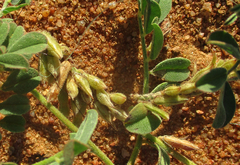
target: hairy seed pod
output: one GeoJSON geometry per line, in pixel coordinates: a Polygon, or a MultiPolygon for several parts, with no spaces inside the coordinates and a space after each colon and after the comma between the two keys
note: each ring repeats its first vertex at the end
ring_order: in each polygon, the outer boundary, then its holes
{"type": "Polygon", "coordinates": [[[112,115],[114,116],[121,121],[125,121],[128,116],[127,115],[125,111],[119,108],[115,107],[109,107],[109,109],[112,115]]]}
{"type": "Polygon", "coordinates": [[[90,85],[87,79],[83,76],[82,75],[82,74],[77,73],[75,68],[72,68],[72,73],[75,80],[79,88],[85,92],[86,94],[92,98],[93,98],[92,93],[92,89],[91,91],[90,85]]]}
{"type": "Polygon", "coordinates": [[[47,55],[47,62],[48,60],[47,66],[47,70],[55,77],[53,78],[57,78],[59,74],[60,70],[60,63],[59,59],[54,56],[51,56],[47,55]]]}
{"type": "Polygon", "coordinates": [[[111,93],[109,94],[111,101],[112,101],[117,104],[121,105],[122,104],[126,101],[127,98],[124,94],[120,93],[111,93]]]}
{"type": "Polygon", "coordinates": [[[44,84],[45,84],[47,81],[49,85],[50,84],[54,82],[55,80],[51,73],[47,70],[47,56],[45,55],[41,55],[41,57],[39,61],[39,73],[44,84]]]}
{"type": "Polygon", "coordinates": [[[59,71],[58,84],[60,89],[61,89],[65,82],[67,78],[72,67],[70,62],[69,61],[65,61],[61,63],[59,71]]]}
{"type": "Polygon", "coordinates": [[[61,43],[60,45],[64,58],[68,57],[71,53],[70,48],[69,50],[69,46],[68,48],[65,44],[61,43]]]}
{"type": "Polygon", "coordinates": [[[109,95],[106,91],[102,90],[97,90],[96,92],[96,96],[99,102],[104,105],[108,107],[108,108],[112,107],[113,109],[114,106],[110,99],[109,95]]]}
{"type": "Polygon", "coordinates": [[[197,150],[199,149],[199,147],[190,142],[186,140],[182,140],[178,138],[171,136],[159,136],[161,137],[157,137],[162,140],[167,144],[172,147],[176,148],[180,148],[186,150],[186,151],[197,150]]]}
{"type": "Polygon", "coordinates": [[[164,94],[168,95],[169,96],[177,96],[180,92],[181,87],[177,86],[170,86],[165,89],[164,90],[164,94]]]}
{"type": "Polygon", "coordinates": [[[59,59],[62,59],[63,57],[63,55],[61,47],[54,37],[50,35],[51,34],[45,31],[42,31],[41,33],[46,36],[48,41],[48,45],[47,50],[49,55],[53,56],[59,59]]]}
{"type": "Polygon", "coordinates": [[[107,87],[103,81],[99,78],[95,76],[88,74],[86,74],[86,77],[91,87],[95,89],[96,90],[103,90],[107,89],[107,87]]]}
{"type": "Polygon", "coordinates": [[[85,103],[89,105],[92,101],[92,98],[84,92],[81,90],[79,90],[79,94],[82,99],[85,103]]]}
{"type": "Polygon", "coordinates": [[[147,116],[147,112],[148,112],[147,108],[145,107],[143,103],[138,103],[137,105],[132,108],[128,115],[128,116],[125,121],[125,124],[133,123],[138,121],[142,119],[147,116]]]}
{"type": "Polygon", "coordinates": [[[75,81],[72,77],[73,76],[69,75],[66,82],[66,87],[68,95],[70,96],[73,101],[77,96],[79,92],[78,87],[75,81]]]}
{"type": "Polygon", "coordinates": [[[185,102],[189,99],[184,97],[178,96],[173,96],[175,97],[169,96],[163,96],[159,95],[161,96],[156,96],[152,101],[153,104],[161,105],[170,106],[184,103],[185,102]]]}
{"type": "Polygon", "coordinates": [[[100,101],[95,101],[94,104],[95,107],[98,111],[100,115],[103,119],[111,124],[112,124],[113,120],[113,117],[108,108],[109,107],[107,107],[99,102],[100,101]]]}
{"type": "Polygon", "coordinates": [[[192,93],[196,91],[197,89],[195,85],[195,83],[184,83],[186,84],[182,84],[181,87],[180,94],[187,95],[192,93]]]}
{"type": "Polygon", "coordinates": [[[156,114],[157,114],[161,117],[166,120],[170,120],[168,119],[170,118],[168,113],[161,109],[155,106],[150,103],[143,103],[146,108],[151,111],[155,113],[156,114]]]}

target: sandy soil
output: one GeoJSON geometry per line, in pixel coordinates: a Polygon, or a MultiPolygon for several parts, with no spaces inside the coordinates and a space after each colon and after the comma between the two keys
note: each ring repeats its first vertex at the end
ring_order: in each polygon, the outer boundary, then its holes
{"type": "MultiPolygon", "coordinates": [[[[60,43],[64,43],[72,49],[78,46],[69,60],[73,66],[83,69],[87,72],[102,78],[109,88],[108,92],[121,92],[128,96],[132,93],[141,93],[142,87],[142,56],[137,19],[137,13],[138,9],[136,0],[126,0],[107,10],[96,20],[78,43],[79,37],[98,14],[107,7],[110,1],[106,0],[58,0],[54,1],[46,0],[34,1],[20,12],[13,13],[11,16],[18,25],[22,25],[27,31],[33,31],[46,30],[56,37],[60,43]]],[[[159,61],[173,57],[185,57],[192,61],[191,70],[193,69],[193,63],[197,64],[198,69],[202,68],[210,62],[214,52],[219,58],[233,58],[213,45],[206,45],[206,39],[212,31],[220,28],[228,31],[240,42],[239,22],[227,27],[221,26],[230,14],[229,10],[235,3],[229,0],[215,0],[211,1],[201,0],[194,1],[190,0],[173,0],[173,9],[161,26],[165,34],[164,48],[156,61],[150,63],[150,68],[154,67],[159,61]]],[[[197,164],[240,164],[240,125],[230,124],[221,129],[215,129],[211,127],[216,112],[218,93],[210,93],[191,98],[186,104],[165,108],[171,115],[170,121],[166,121],[152,134],[156,135],[171,135],[181,138],[185,138],[197,145],[200,149],[196,151],[179,151],[197,164]]],[[[16,134],[0,129],[3,138],[0,142],[0,162],[12,161],[18,164],[31,164],[49,157],[61,150],[68,141],[70,131],[29,93],[31,111],[24,116],[27,122],[25,132],[16,134]]],[[[136,135],[127,132],[120,121],[115,121],[117,131],[100,118],[98,125],[92,137],[92,141],[101,148],[115,164],[124,164],[128,161],[136,139],[136,135]]],[[[154,148],[144,145],[135,164],[156,164],[158,154],[154,148]]],[[[74,164],[103,164],[94,154],[88,151],[76,157],[74,164]]],[[[231,123],[240,123],[239,95],[240,89],[239,81],[231,84],[237,101],[237,110],[231,123]]],[[[150,76],[150,88],[152,89],[163,80],[150,76]]],[[[0,91],[0,101],[4,100],[12,94],[0,91]]],[[[31,62],[32,67],[37,68],[38,64],[38,56],[34,56],[31,62]]],[[[37,89],[46,96],[48,89],[40,85],[37,89]]],[[[132,103],[128,101],[123,107],[127,109],[132,103]]],[[[181,164],[176,160],[171,158],[172,164],[181,164]]],[[[2,78],[7,74],[1,73],[2,78]]]]}

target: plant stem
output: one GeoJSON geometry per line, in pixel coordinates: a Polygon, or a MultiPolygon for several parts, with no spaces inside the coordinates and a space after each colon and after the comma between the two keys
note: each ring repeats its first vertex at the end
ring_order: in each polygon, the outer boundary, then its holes
{"type": "MultiPolygon", "coordinates": [[[[44,96],[39,93],[36,89],[35,89],[30,92],[47,108],[68,127],[71,131],[76,132],[78,131],[78,128],[62,114],[58,109],[48,102],[47,101],[44,96]]],[[[94,144],[90,139],[88,142],[88,144],[93,152],[94,153],[106,164],[109,165],[113,165],[113,164],[109,158],[94,144]]],[[[59,154],[58,152],[56,155],[59,154]]],[[[49,159],[52,157],[48,158],[49,159]]]]}
{"type": "Polygon", "coordinates": [[[150,134],[147,134],[145,137],[147,138],[158,145],[163,149],[170,154],[175,158],[183,163],[187,165],[196,165],[195,163],[189,160],[189,159],[182,155],[177,152],[167,145],[161,140],[154,136],[150,134]]]}
{"type": "Polygon", "coordinates": [[[145,94],[149,92],[149,66],[146,47],[145,40],[146,33],[145,35],[142,24],[142,15],[140,11],[138,11],[138,18],[139,28],[141,40],[142,47],[143,59],[143,63],[144,75],[143,90],[143,94],[145,94]]]}
{"type": "Polygon", "coordinates": [[[59,158],[62,157],[63,153],[63,151],[61,151],[52,156],[44,160],[33,164],[34,165],[44,165],[49,164],[55,161],[55,158],[59,158]]]}
{"type": "Polygon", "coordinates": [[[134,165],[134,163],[136,159],[136,157],[137,157],[141,147],[142,143],[142,137],[143,136],[139,135],[137,136],[137,140],[132,153],[130,159],[128,161],[127,165],[134,165]]]}
{"type": "MultiPolygon", "coordinates": [[[[145,42],[145,38],[146,34],[144,32],[142,24],[142,15],[139,6],[138,15],[138,19],[139,29],[141,40],[143,56],[143,61],[144,75],[143,90],[143,94],[145,94],[149,92],[149,63],[147,55],[147,51],[145,42]]],[[[141,147],[142,143],[142,137],[143,136],[139,135],[137,136],[137,140],[130,158],[127,164],[128,165],[133,165],[137,157],[141,147]]]]}

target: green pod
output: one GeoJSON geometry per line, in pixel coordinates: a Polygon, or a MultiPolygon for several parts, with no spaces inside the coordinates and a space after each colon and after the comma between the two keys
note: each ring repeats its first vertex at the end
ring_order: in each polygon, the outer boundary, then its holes
{"type": "Polygon", "coordinates": [[[48,60],[47,66],[47,70],[52,74],[54,78],[57,78],[60,72],[60,63],[59,59],[54,56],[51,56],[47,55],[47,62],[48,60]]]}
{"type": "Polygon", "coordinates": [[[126,101],[127,98],[124,94],[120,93],[111,93],[109,94],[111,101],[112,101],[117,104],[121,105],[122,104],[126,101]]]}
{"type": "Polygon", "coordinates": [[[63,57],[63,55],[61,47],[57,41],[52,35],[51,37],[51,34],[45,31],[40,32],[47,37],[48,43],[47,43],[48,45],[47,50],[49,55],[53,56],[59,59],[62,59],[63,57]]]}
{"type": "Polygon", "coordinates": [[[84,103],[79,95],[73,100],[71,100],[71,108],[74,113],[73,124],[78,127],[79,127],[82,122],[84,118],[84,115],[86,111],[87,106],[86,103],[84,103]]]}
{"type": "Polygon", "coordinates": [[[110,97],[108,93],[106,91],[102,90],[97,90],[96,92],[96,96],[99,102],[104,105],[108,107],[108,108],[112,107],[113,109],[114,106],[110,99],[110,97]]]}
{"type": "Polygon", "coordinates": [[[98,112],[103,119],[109,123],[112,124],[113,121],[113,117],[109,110],[106,106],[102,104],[98,101],[95,101],[94,104],[95,108],[99,111],[98,112]]]}
{"type": "Polygon", "coordinates": [[[170,106],[184,103],[185,102],[189,99],[188,98],[182,97],[178,95],[179,96],[164,96],[158,95],[160,96],[156,96],[152,101],[153,104],[161,105],[170,106]]]}
{"type": "Polygon", "coordinates": [[[184,83],[186,84],[182,84],[181,87],[180,94],[185,95],[191,94],[192,93],[196,91],[197,89],[195,85],[195,83],[184,83]]]}
{"type": "Polygon", "coordinates": [[[93,98],[92,93],[92,91],[89,84],[88,80],[83,76],[82,75],[82,74],[77,73],[75,68],[72,68],[72,73],[76,83],[77,83],[78,87],[82,90],[89,96],[92,98],[93,98]]]}
{"type": "Polygon", "coordinates": [[[123,110],[116,107],[108,107],[112,115],[114,116],[121,121],[125,121],[128,116],[125,112],[124,110],[123,112],[123,110]]]}
{"type": "Polygon", "coordinates": [[[68,95],[70,96],[73,101],[77,96],[79,92],[78,87],[75,81],[72,77],[73,76],[69,75],[66,82],[66,87],[68,95]]]}
{"type": "Polygon", "coordinates": [[[103,90],[107,89],[107,87],[105,83],[99,78],[95,76],[88,74],[86,74],[86,77],[91,87],[95,89],[96,90],[103,90]]]}
{"type": "Polygon", "coordinates": [[[170,96],[176,96],[180,93],[181,87],[177,86],[170,86],[164,89],[164,94],[170,96]]]}
{"type": "Polygon", "coordinates": [[[125,121],[125,124],[134,123],[142,119],[147,116],[148,111],[146,107],[145,107],[143,103],[138,103],[137,105],[132,108],[128,115],[128,116],[125,121]]]}
{"type": "Polygon", "coordinates": [[[45,55],[41,55],[41,57],[39,61],[39,73],[44,84],[47,82],[50,84],[54,82],[55,80],[51,73],[47,70],[47,56],[45,55]]]}
{"type": "Polygon", "coordinates": [[[81,90],[79,90],[79,94],[82,99],[85,103],[89,105],[92,101],[92,98],[84,92],[81,90]]]}
{"type": "Polygon", "coordinates": [[[155,106],[150,103],[143,103],[145,107],[149,110],[153,112],[161,117],[166,120],[170,120],[168,119],[170,118],[168,113],[161,109],[155,106]]]}

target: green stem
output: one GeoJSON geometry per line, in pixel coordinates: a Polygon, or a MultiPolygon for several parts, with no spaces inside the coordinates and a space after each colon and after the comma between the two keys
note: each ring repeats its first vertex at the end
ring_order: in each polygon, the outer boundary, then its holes
{"type": "MultiPolygon", "coordinates": [[[[145,38],[146,34],[144,32],[142,24],[142,15],[140,10],[138,10],[138,21],[140,34],[142,47],[143,57],[143,61],[144,75],[143,90],[143,94],[149,93],[149,63],[147,55],[147,51],[145,42],[145,38]]],[[[130,158],[127,164],[128,165],[133,165],[137,157],[141,147],[142,143],[142,137],[143,136],[139,135],[137,136],[137,140],[132,153],[130,158]]]]}
{"type": "Polygon", "coordinates": [[[137,138],[137,140],[132,153],[130,159],[128,161],[127,165],[134,165],[136,158],[137,157],[141,147],[142,143],[142,136],[138,135],[137,138]]]}
{"type": "MultiPolygon", "coordinates": [[[[68,127],[71,131],[76,132],[78,131],[78,128],[70,121],[55,107],[52,104],[48,103],[44,96],[39,93],[35,88],[34,90],[30,92],[47,108],[68,127]]],[[[93,152],[94,153],[106,164],[109,165],[113,165],[113,164],[109,158],[94,144],[90,139],[88,142],[88,144],[93,152]]],[[[50,158],[47,158],[52,160],[51,156],[50,158]]],[[[60,153],[60,152],[56,154],[56,155],[60,153]]]]}
{"type": "Polygon", "coordinates": [[[49,164],[55,161],[56,158],[58,158],[62,157],[63,153],[63,151],[61,151],[56,154],[44,160],[33,164],[34,165],[44,165],[49,164]]]}
{"type": "Polygon", "coordinates": [[[180,154],[167,145],[161,140],[154,136],[150,134],[147,134],[145,137],[147,138],[158,145],[161,148],[170,154],[175,158],[183,163],[187,165],[196,165],[196,164],[184,156],[180,154]]]}

